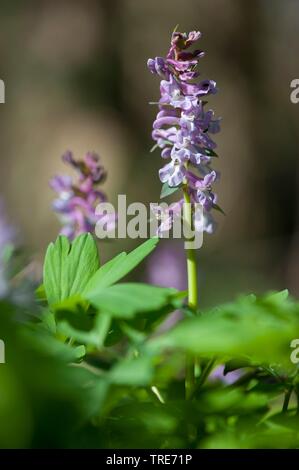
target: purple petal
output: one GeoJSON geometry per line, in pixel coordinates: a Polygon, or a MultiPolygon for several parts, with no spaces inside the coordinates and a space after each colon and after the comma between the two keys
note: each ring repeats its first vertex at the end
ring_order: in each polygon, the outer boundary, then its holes
{"type": "Polygon", "coordinates": [[[173,167],[173,162],[170,162],[161,169],[159,171],[159,175],[161,182],[165,183],[166,182],[168,181],[172,174],[174,170],[173,167]]]}
{"type": "Polygon", "coordinates": [[[170,116],[165,116],[154,121],[153,128],[156,129],[161,128],[159,127],[170,125],[174,125],[179,124],[179,119],[178,117],[170,116]]]}

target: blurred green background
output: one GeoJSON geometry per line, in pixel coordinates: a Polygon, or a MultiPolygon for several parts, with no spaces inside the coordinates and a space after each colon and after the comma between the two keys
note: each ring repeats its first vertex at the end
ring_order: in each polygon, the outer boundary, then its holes
{"type": "MultiPolygon", "coordinates": [[[[109,173],[105,189],[111,201],[116,202],[118,194],[127,194],[128,201],[158,202],[160,191],[158,172],[161,160],[158,152],[151,154],[151,128],[156,110],[147,103],[159,97],[159,81],[146,70],[146,58],[167,53],[171,33],[176,24],[184,31],[199,29],[204,34],[200,45],[207,53],[200,66],[203,78],[216,79],[220,92],[210,99],[210,104],[223,119],[221,133],[217,136],[219,159],[216,166],[223,176],[216,189],[226,216],[217,215],[219,227],[215,235],[206,237],[199,255],[201,303],[207,305],[232,298],[236,293],[288,287],[293,294],[299,294],[298,176],[299,126],[299,107],[290,102],[290,81],[299,77],[298,44],[299,3],[295,0],[185,0],[151,0],[51,0],[28,1],[2,0],[0,7],[0,77],[6,83],[6,103],[0,106],[1,164],[0,184],[10,218],[18,228],[24,243],[34,261],[42,260],[45,247],[58,234],[59,224],[50,206],[54,195],[47,182],[54,174],[69,170],[61,163],[60,156],[67,149],[72,149],[78,159],[87,149],[100,153],[109,173]]],[[[119,240],[101,244],[101,255],[104,261],[122,249],[134,247],[139,241],[119,240]]],[[[170,242],[175,255],[183,250],[180,244],[170,242]]],[[[138,279],[148,278],[148,267],[142,272],[137,272],[138,279]]],[[[167,249],[163,241],[160,250],[167,249]]]]}

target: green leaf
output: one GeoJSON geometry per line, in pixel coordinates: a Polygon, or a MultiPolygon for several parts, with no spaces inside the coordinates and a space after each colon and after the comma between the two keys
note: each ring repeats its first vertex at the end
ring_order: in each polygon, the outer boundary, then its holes
{"type": "Polygon", "coordinates": [[[120,362],[111,370],[109,374],[108,379],[111,383],[119,385],[144,386],[148,385],[151,381],[153,376],[153,369],[152,362],[151,358],[147,357],[141,357],[134,359],[125,359],[120,362]]]}
{"type": "Polygon", "coordinates": [[[125,335],[129,338],[131,342],[136,344],[145,342],[147,336],[146,333],[140,331],[134,328],[127,323],[123,322],[120,324],[120,328],[125,335]]]}
{"type": "Polygon", "coordinates": [[[94,316],[87,313],[84,303],[80,303],[80,298],[77,304],[74,300],[74,304],[72,303],[74,298],[72,297],[61,303],[54,305],[55,311],[55,317],[57,322],[61,322],[66,321],[74,328],[82,330],[87,331],[91,330],[94,324],[94,316]]]}
{"type": "Polygon", "coordinates": [[[289,294],[288,288],[278,292],[271,292],[265,296],[265,300],[274,304],[279,304],[283,303],[288,300],[289,294]]]}
{"type": "Polygon", "coordinates": [[[47,300],[45,289],[43,284],[42,284],[35,290],[35,294],[37,301],[43,301],[47,300]]]}
{"type": "Polygon", "coordinates": [[[58,312],[64,311],[72,314],[80,312],[85,313],[87,312],[89,305],[87,301],[79,294],[75,295],[73,295],[61,301],[54,304],[53,305],[51,310],[55,312],[56,316],[58,316],[58,312]]]}
{"type": "Polygon", "coordinates": [[[89,281],[84,290],[84,295],[88,294],[96,289],[110,286],[118,281],[131,271],[147,256],[153,251],[159,241],[159,238],[151,238],[138,247],[129,254],[125,253],[126,252],[121,253],[101,267],[92,277],[89,281]]]}
{"type": "Polygon", "coordinates": [[[171,188],[168,184],[168,182],[165,182],[162,187],[161,194],[160,193],[160,198],[164,198],[174,193],[180,189],[180,186],[172,187],[171,188]]]}
{"type": "Polygon", "coordinates": [[[158,287],[140,283],[124,283],[104,288],[103,287],[95,289],[94,291],[87,294],[86,297],[95,307],[111,314],[116,317],[123,318],[132,318],[136,313],[157,310],[163,307],[171,302],[171,298],[177,294],[177,290],[173,289],[158,287]]]}
{"type": "Polygon", "coordinates": [[[89,331],[85,331],[81,329],[78,329],[69,322],[64,320],[59,323],[57,328],[59,333],[80,343],[100,349],[103,345],[109,329],[110,323],[110,316],[103,313],[96,316],[93,328],[89,331]]]}
{"type": "Polygon", "coordinates": [[[37,335],[35,330],[32,331],[28,330],[23,330],[24,338],[30,339],[30,344],[33,350],[45,356],[51,356],[59,358],[66,362],[71,362],[76,361],[82,358],[85,354],[85,347],[82,345],[74,347],[63,343],[53,336],[46,331],[39,330],[37,335]]]}
{"type": "Polygon", "coordinates": [[[210,157],[218,157],[218,154],[214,151],[211,149],[206,148],[204,149],[205,155],[206,155],[210,157]]]}
{"type": "Polygon", "coordinates": [[[214,203],[212,207],[219,212],[220,212],[224,215],[226,215],[222,208],[218,205],[214,203]]]}
{"type": "Polygon", "coordinates": [[[225,365],[224,371],[224,375],[236,370],[247,367],[250,363],[248,361],[244,360],[232,359],[233,360],[229,360],[225,365]]]}
{"type": "Polygon", "coordinates": [[[56,333],[56,325],[55,316],[53,312],[47,310],[43,312],[41,316],[42,325],[49,331],[53,334],[55,335],[56,333]]]}
{"type": "Polygon", "coordinates": [[[72,245],[65,236],[59,236],[54,244],[50,244],[47,250],[44,266],[44,288],[50,305],[60,302],[71,296],[80,294],[84,289],[89,280],[97,270],[99,266],[99,261],[97,249],[95,242],[90,234],[82,234],[74,240],[72,245]]]}
{"type": "Polygon", "coordinates": [[[151,347],[164,348],[179,348],[192,353],[209,357],[215,356],[238,360],[244,359],[253,365],[262,364],[273,364],[278,363],[284,366],[293,366],[290,362],[290,343],[293,338],[297,337],[299,328],[299,304],[285,298],[285,293],[278,295],[267,295],[257,299],[253,296],[241,297],[234,303],[224,305],[207,312],[200,317],[188,318],[181,322],[173,329],[151,342],[151,347]]]}

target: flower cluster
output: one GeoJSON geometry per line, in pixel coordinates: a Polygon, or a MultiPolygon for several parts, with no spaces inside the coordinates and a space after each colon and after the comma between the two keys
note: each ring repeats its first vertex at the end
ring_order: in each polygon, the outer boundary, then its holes
{"type": "MultiPolygon", "coordinates": [[[[85,232],[92,232],[100,217],[105,217],[107,220],[107,216],[97,216],[95,210],[98,204],[106,201],[106,196],[101,190],[97,189],[98,185],[104,182],[106,178],[106,173],[103,167],[99,162],[99,158],[96,154],[88,152],[85,156],[83,160],[75,160],[72,153],[68,151],[62,157],[63,161],[73,167],[79,174],[78,180],[75,183],[70,176],[66,175],[56,176],[50,180],[50,185],[53,190],[57,192],[59,197],[54,201],[53,206],[54,211],[58,213],[63,227],[60,233],[72,240],[78,235],[85,232]]],[[[112,226],[115,224],[115,216],[113,219],[105,222],[112,226]]]]}
{"type": "MultiPolygon", "coordinates": [[[[162,77],[160,88],[161,97],[158,103],[159,111],[153,125],[152,137],[156,142],[155,147],[160,147],[162,158],[169,161],[159,172],[161,182],[171,187],[186,187],[189,194],[191,203],[199,203],[203,208],[203,218],[198,225],[203,230],[210,233],[214,228],[214,221],[210,213],[212,208],[218,208],[216,201],[216,196],[212,191],[211,187],[219,175],[211,167],[212,158],[217,156],[215,152],[216,145],[210,136],[220,131],[220,120],[214,118],[213,110],[206,110],[207,102],[202,99],[211,94],[215,94],[217,90],[215,82],[210,80],[197,81],[199,74],[196,69],[199,61],[205,54],[200,50],[189,51],[189,48],[202,36],[198,31],[187,33],[174,32],[171,39],[171,46],[166,58],[158,57],[148,60],[148,67],[151,72],[162,77]]],[[[197,221],[193,220],[196,229],[197,221]]]]}

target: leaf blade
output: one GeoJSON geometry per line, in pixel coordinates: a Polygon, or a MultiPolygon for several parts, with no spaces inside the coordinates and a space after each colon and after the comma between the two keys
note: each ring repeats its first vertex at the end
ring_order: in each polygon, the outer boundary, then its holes
{"type": "Polygon", "coordinates": [[[44,281],[44,287],[49,305],[52,305],[61,302],[71,296],[80,294],[84,289],[92,275],[96,272],[99,266],[99,261],[97,248],[91,234],[83,234],[76,238],[72,244],[68,241],[67,237],[59,236],[55,243],[51,243],[47,250],[45,258],[43,275],[44,281]]]}
{"type": "Polygon", "coordinates": [[[131,318],[139,312],[143,312],[157,310],[169,304],[171,297],[177,294],[176,289],[158,287],[140,283],[122,283],[112,286],[98,289],[93,292],[89,293],[86,297],[95,307],[109,313],[115,317],[120,318],[131,318]]]}
{"type": "Polygon", "coordinates": [[[154,237],[148,240],[128,254],[124,252],[118,255],[100,268],[89,281],[84,290],[84,294],[87,294],[97,288],[109,287],[114,284],[135,268],[140,262],[154,250],[160,239],[154,237]]]}

